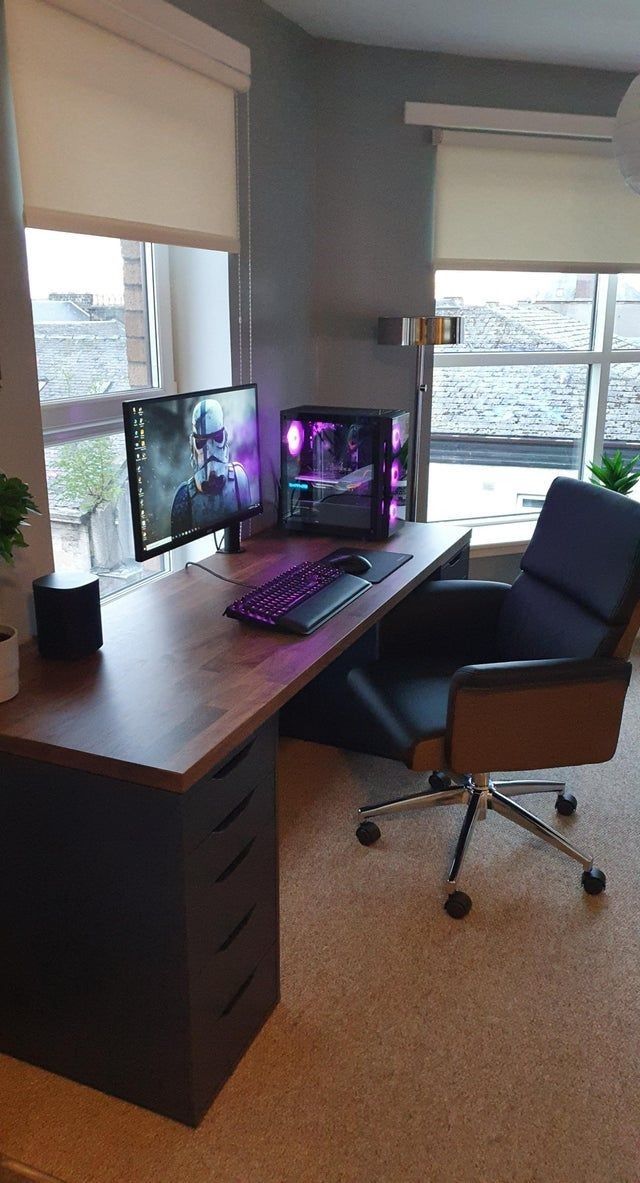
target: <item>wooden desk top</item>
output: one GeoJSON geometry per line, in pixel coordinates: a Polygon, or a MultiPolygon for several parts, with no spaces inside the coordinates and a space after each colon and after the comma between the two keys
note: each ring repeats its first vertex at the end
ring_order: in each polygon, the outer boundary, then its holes
{"type": "MultiPolygon", "coordinates": [[[[388,544],[361,543],[364,549],[378,548],[412,553],[414,558],[353,602],[308,638],[257,629],[222,616],[223,609],[243,592],[193,567],[142,586],[103,607],[104,648],[89,658],[69,663],[41,659],[34,641],[21,648],[20,691],[15,699],[0,705],[0,751],[182,793],[233,750],[339,654],[468,541],[469,532],[450,525],[408,523],[388,544]]],[[[205,561],[213,570],[234,579],[260,584],[295,563],[324,556],[341,543],[338,539],[281,536],[271,532],[248,539],[246,553],[238,556],[215,555],[205,561]]]]}

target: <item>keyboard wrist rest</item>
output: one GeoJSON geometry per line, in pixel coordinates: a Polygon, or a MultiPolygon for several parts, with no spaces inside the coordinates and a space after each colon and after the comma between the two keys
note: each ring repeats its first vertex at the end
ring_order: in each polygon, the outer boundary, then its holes
{"type": "Polygon", "coordinates": [[[301,635],[307,635],[319,627],[349,603],[371,587],[370,583],[359,577],[344,573],[338,579],[315,593],[308,599],[295,606],[281,617],[277,626],[280,631],[286,631],[301,635]]]}

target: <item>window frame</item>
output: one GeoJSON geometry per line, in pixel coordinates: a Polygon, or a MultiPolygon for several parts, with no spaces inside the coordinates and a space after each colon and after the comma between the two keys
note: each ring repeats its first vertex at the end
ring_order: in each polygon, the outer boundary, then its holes
{"type": "MultiPolygon", "coordinates": [[[[93,395],[89,397],[40,401],[43,444],[43,453],[49,447],[124,432],[122,403],[132,399],[144,399],[177,392],[174,364],[169,247],[162,244],[144,243],[145,305],[149,335],[149,365],[152,381],[157,381],[157,385],[110,392],[106,395],[93,395]]],[[[155,572],[145,573],[142,578],[100,596],[104,602],[129,594],[141,585],[162,578],[173,570],[175,566],[170,553],[163,557],[162,569],[155,572]]]]}
{"type": "MultiPolygon", "coordinates": [[[[591,348],[584,350],[533,351],[467,351],[459,353],[434,349],[433,369],[501,367],[517,366],[586,365],[588,370],[577,479],[589,479],[588,464],[601,457],[604,448],[605,426],[611,365],[622,363],[640,363],[640,349],[616,349],[613,344],[619,278],[626,273],[589,272],[595,276],[591,333],[591,348]]],[[[429,517],[428,482],[424,521],[454,521],[476,526],[488,526],[537,520],[539,510],[520,514],[508,514],[450,519],[429,517]]],[[[418,441],[418,446],[427,457],[427,466],[431,464],[431,436],[418,441]]],[[[535,271],[565,273],[566,269],[557,264],[541,264],[535,271]]],[[[468,272],[473,269],[468,266],[456,268],[449,266],[435,270],[457,270],[468,272]]],[[[494,268],[484,265],[482,271],[505,271],[506,267],[494,268]]],[[[513,272],[523,269],[514,265],[513,272]]]]}
{"type": "Polygon", "coordinates": [[[143,399],[176,392],[172,337],[169,258],[168,247],[157,244],[145,244],[146,309],[151,339],[152,333],[156,348],[150,350],[150,366],[153,379],[157,377],[158,385],[110,392],[106,395],[93,395],[89,397],[40,401],[44,443],[45,447],[112,433],[123,429],[122,403],[132,399],[143,399]]]}

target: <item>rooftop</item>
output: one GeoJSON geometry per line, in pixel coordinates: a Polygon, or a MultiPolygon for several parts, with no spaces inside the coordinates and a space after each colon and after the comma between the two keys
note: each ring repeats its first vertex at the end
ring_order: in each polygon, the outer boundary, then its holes
{"type": "MultiPolygon", "coordinates": [[[[434,376],[433,434],[567,441],[581,439],[585,405],[588,366],[577,364],[438,367],[434,376]]],[[[542,303],[464,305],[463,309],[455,302],[440,301],[438,311],[464,313],[465,344],[446,351],[448,359],[453,352],[466,354],[477,351],[532,352],[532,361],[539,352],[585,350],[589,347],[589,303],[582,305],[584,320],[578,319],[579,302],[555,302],[551,308],[542,303]]],[[[607,439],[633,445],[640,441],[640,363],[614,363],[611,370],[606,427],[607,439]]],[[[613,338],[617,348],[640,348],[640,337],[627,335],[613,338]]],[[[632,312],[640,308],[634,302],[632,312]]]]}

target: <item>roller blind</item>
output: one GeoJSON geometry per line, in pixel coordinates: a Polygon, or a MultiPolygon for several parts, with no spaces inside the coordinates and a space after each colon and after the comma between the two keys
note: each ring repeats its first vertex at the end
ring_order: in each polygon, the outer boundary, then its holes
{"type": "Polygon", "coordinates": [[[435,258],[437,267],[468,265],[497,265],[530,267],[560,263],[565,270],[634,271],[640,270],[640,198],[627,188],[616,165],[610,145],[590,145],[577,141],[564,143],[517,136],[500,137],[459,133],[444,133],[450,142],[440,143],[436,149],[435,258]]]}
{"type": "Polygon", "coordinates": [[[28,226],[230,251],[238,251],[235,132],[235,91],[249,86],[249,53],[245,48],[159,0],[6,0],[10,74],[15,108],[26,222],[28,226]]]}

